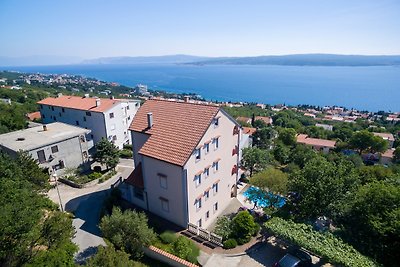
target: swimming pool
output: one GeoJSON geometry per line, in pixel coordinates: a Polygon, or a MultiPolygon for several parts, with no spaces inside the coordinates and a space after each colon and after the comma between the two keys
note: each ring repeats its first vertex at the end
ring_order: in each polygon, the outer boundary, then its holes
{"type": "Polygon", "coordinates": [[[243,195],[253,203],[255,202],[258,207],[266,207],[271,206],[270,203],[270,199],[272,198],[276,199],[276,204],[272,205],[278,208],[282,207],[286,202],[286,200],[284,197],[270,193],[266,193],[259,189],[259,188],[251,186],[251,187],[246,190],[243,194],[243,195]]]}

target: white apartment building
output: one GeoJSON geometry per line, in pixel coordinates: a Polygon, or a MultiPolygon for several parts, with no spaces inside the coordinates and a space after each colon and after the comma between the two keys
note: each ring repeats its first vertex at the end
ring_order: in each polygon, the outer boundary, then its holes
{"type": "Polygon", "coordinates": [[[51,97],[39,101],[42,123],[61,122],[91,130],[91,134],[87,138],[94,141],[95,144],[100,141],[103,137],[114,143],[119,149],[123,148],[123,144],[131,144],[131,137],[128,130],[133,118],[140,106],[140,101],[136,100],[120,99],[90,98],[87,94],[85,97],[73,96],[61,96],[55,98],[51,97]]]}
{"type": "Polygon", "coordinates": [[[49,124],[12,132],[0,135],[0,150],[8,154],[14,158],[19,151],[27,151],[33,158],[37,160],[40,166],[49,170],[49,173],[56,172],[60,175],[65,168],[70,168],[85,167],[85,163],[89,161],[89,149],[93,146],[93,142],[87,141],[85,135],[89,134],[90,130],[58,122],[49,124]]]}
{"type": "Polygon", "coordinates": [[[196,104],[192,103],[160,100],[147,100],[139,110],[133,120],[130,128],[131,132],[135,164],[136,168],[130,176],[125,181],[129,189],[128,200],[135,204],[185,228],[189,222],[206,229],[221,213],[228,205],[231,199],[236,193],[236,183],[238,178],[239,146],[241,135],[241,129],[238,123],[221,108],[213,105],[196,104]]]}

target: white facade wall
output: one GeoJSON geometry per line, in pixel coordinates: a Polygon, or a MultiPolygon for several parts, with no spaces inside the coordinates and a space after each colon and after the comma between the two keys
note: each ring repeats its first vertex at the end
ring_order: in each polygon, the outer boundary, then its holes
{"type": "Polygon", "coordinates": [[[132,143],[133,153],[133,157],[135,166],[137,166],[141,161],[141,157],[138,153],[140,149],[148,139],[150,136],[150,135],[143,133],[136,132],[132,131],[131,134],[132,143]]]}
{"type": "Polygon", "coordinates": [[[122,149],[124,144],[128,144],[132,141],[128,131],[130,124],[139,107],[140,107],[139,102],[135,101],[126,101],[122,101],[117,105],[103,113],[101,112],[97,112],[51,106],[42,104],[40,108],[43,123],[51,123],[57,121],[77,126],[91,130],[91,134],[87,138],[94,141],[95,144],[101,140],[101,138],[105,138],[110,141],[114,141],[114,143],[117,147],[122,149]],[[114,118],[110,118],[110,113],[114,114],[114,118]],[[127,108],[129,104],[129,109],[127,108]]]}
{"type": "Polygon", "coordinates": [[[237,164],[238,158],[237,154],[233,155],[233,151],[238,144],[238,134],[234,135],[233,132],[235,125],[231,120],[220,111],[217,115],[219,117],[219,124],[216,128],[212,123],[199,143],[201,146],[201,159],[196,161],[196,155],[192,155],[184,167],[187,171],[188,210],[189,216],[189,222],[199,225],[201,219],[201,228],[207,228],[213,222],[230,203],[232,190],[236,183],[236,174],[232,174],[232,168],[237,164]],[[204,144],[219,135],[219,145],[218,149],[214,149],[214,145],[211,141],[209,153],[205,154],[204,144]],[[201,175],[201,184],[196,187],[195,175],[211,165],[208,177],[203,173],[201,175]],[[196,198],[201,198],[202,207],[199,209],[195,207],[196,198]],[[214,171],[212,166],[214,161],[220,159],[218,163],[218,171],[214,171]],[[214,194],[213,190],[213,186],[218,180],[218,192],[214,194]],[[211,186],[208,199],[206,198],[205,193],[211,186]],[[218,209],[213,208],[216,202],[218,206],[218,209]],[[209,218],[206,218],[207,210],[209,213],[209,218]]]}

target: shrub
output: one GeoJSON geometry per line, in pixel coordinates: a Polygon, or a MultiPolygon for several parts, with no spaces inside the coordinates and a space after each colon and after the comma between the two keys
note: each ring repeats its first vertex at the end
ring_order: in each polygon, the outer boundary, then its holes
{"type": "Polygon", "coordinates": [[[133,157],[133,153],[132,150],[122,149],[124,150],[120,151],[120,154],[119,154],[121,158],[131,158],[133,157]]]}
{"type": "Polygon", "coordinates": [[[223,242],[224,249],[225,248],[226,249],[230,249],[234,248],[238,245],[236,240],[234,239],[229,239],[223,242]]]}
{"type": "Polygon", "coordinates": [[[124,150],[131,150],[132,152],[132,148],[133,149],[131,144],[124,144],[123,147],[124,150]]]}
{"type": "Polygon", "coordinates": [[[173,244],[173,254],[183,259],[186,259],[189,254],[191,253],[190,240],[187,238],[183,236],[179,236],[173,244]]]}
{"type": "Polygon", "coordinates": [[[218,217],[217,220],[215,228],[213,232],[223,238],[223,240],[227,240],[232,234],[231,224],[231,220],[226,216],[220,216],[222,217],[218,217]]]}
{"type": "Polygon", "coordinates": [[[275,217],[265,223],[264,225],[271,233],[313,252],[321,256],[332,263],[344,266],[378,266],[375,262],[360,253],[351,246],[341,240],[330,233],[321,233],[316,231],[309,225],[287,221],[279,217],[275,217]]]}
{"type": "Polygon", "coordinates": [[[166,231],[164,232],[159,236],[161,240],[164,244],[169,244],[175,242],[177,239],[177,237],[175,233],[170,231],[166,231]]]}
{"type": "Polygon", "coordinates": [[[90,173],[88,176],[88,177],[90,180],[94,180],[99,178],[103,175],[101,173],[97,172],[92,172],[94,173],[90,173]]]}
{"type": "Polygon", "coordinates": [[[254,219],[250,214],[248,211],[241,211],[233,218],[232,222],[232,226],[231,228],[234,235],[236,237],[239,244],[243,244],[248,242],[251,238],[251,237],[258,229],[257,223],[255,223],[254,219]]]}

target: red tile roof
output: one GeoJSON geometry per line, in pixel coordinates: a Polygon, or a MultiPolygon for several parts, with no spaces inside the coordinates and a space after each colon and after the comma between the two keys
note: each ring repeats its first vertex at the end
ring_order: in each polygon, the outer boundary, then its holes
{"type": "Polygon", "coordinates": [[[163,250],[153,246],[149,246],[149,249],[152,251],[157,253],[178,263],[183,266],[192,267],[198,267],[198,265],[194,264],[176,256],[167,252],[163,250]]]}
{"type": "Polygon", "coordinates": [[[120,102],[120,100],[114,99],[100,98],[100,106],[96,107],[96,98],[73,96],[62,96],[54,98],[49,97],[36,103],[40,104],[68,108],[82,110],[97,112],[104,112],[108,110],[112,107],[120,102]]]}
{"type": "Polygon", "coordinates": [[[127,183],[134,186],[135,187],[142,188],[142,189],[144,188],[144,184],[142,170],[142,165],[140,162],[125,181],[127,183]]]}
{"type": "Polygon", "coordinates": [[[251,118],[247,117],[237,117],[236,120],[244,123],[251,123],[251,118]]]}
{"type": "Polygon", "coordinates": [[[258,129],[254,128],[248,127],[243,127],[243,134],[253,135],[256,131],[258,129]]]}
{"type": "Polygon", "coordinates": [[[268,125],[272,123],[272,119],[270,117],[262,116],[257,116],[256,115],[255,120],[260,120],[264,122],[268,125]]]}
{"type": "Polygon", "coordinates": [[[336,143],[336,141],[334,141],[323,139],[311,138],[309,137],[305,134],[299,134],[297,137],[297,142],[300,143],[308,145],[317,146],[321,146],[325,147],[334,148],[336,143]]]}
{"type": "Polygon", "coordinates": [[[384,140],[393,141],[394,141],[394,137],[393,134],[389,133],[374,133],[376,132],[372,133],[376,136],[382,137],[384,140]]]}
{"type": "Polygon", "coordinates": [[[39,111],[35,112],[34,112],[26,114],[26,117],[31,121],[35,120],[36,119],[41,119],[41,115],[39,111]]]}
{"type": "Polygon", "coordinates": [[[391,158],[391,160],[394,156],[394,153],[395,149],[389,149],[385,151],[381,156],[382,157],[391,158]]]}
{"type": "Polygon", "coordinates": [[[147,141],[142,147],[139,152],[140,154],[151,157],[180,166],[184,165],[200,141],[213,119],[217,114],[220,109],[218,106],[171,101],[159,100],[147,100],[141,107],[136,114],[131,124],[129,130],[144,133],[151,135],[147,141]],[[151,111],[153,118],[153,126],[148,130],[147,115],[151,111]]]}

